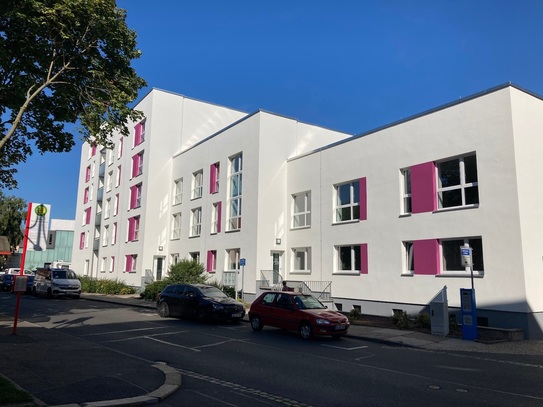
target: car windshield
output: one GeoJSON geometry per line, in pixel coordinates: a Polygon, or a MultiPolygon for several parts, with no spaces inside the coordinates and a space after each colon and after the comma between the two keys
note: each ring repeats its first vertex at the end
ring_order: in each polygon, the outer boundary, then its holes
{"type": "Polygon", "coordinates": [[[224,298],[228,296],[216,287],[209,286],[211,287],[199,287],[199,291],[200,290],[202,295],[206,297],[217,298],[224,298]]]}
{"type": "Polygon", "coordinates": [[[298,307],[298,308],[303,309],[322,309],[326,308],[323,304],[318,301],[317,299],[310,295],[296,295],[295,297],[294,295],[294,300],[298,307]]]}
{"type": "Polygon", "coordinates": [[[77,277],[74,271],[62,269],[63,270],[58,269],[60,270],[54,270],[52,271],[53,275],[53,278],[58,279],[77,279],[77,277]]]}

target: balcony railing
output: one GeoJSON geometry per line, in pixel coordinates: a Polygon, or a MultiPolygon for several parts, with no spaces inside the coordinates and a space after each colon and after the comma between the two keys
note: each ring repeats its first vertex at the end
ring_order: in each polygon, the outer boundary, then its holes
{"type": "MultiPolygon", "coordinates": [[[[312,295],[321,301],[332,301],[331,281],[302,281],[289,279],[287,284],[289,288],[302,293],[312,295]]],[[[261,280],[257,280],[257,286],[261,290],[275,290],[279,291],[282,290],[282,284],[283,278],[277,271],[271,270],[261,270],[261,280]]]]}

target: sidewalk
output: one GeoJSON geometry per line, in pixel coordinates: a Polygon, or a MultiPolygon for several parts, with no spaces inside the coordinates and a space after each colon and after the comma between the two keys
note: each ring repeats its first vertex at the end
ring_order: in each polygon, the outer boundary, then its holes
{"type": "MultiPolygon", "coordinates": [[[[82,339],[70,336],[53,329],[46,329],[31,323],[20,321],[18,335],[12,335],[13,319],[0,316],[0,373],[35,396],[38,405],[95,407],[110,406],[135,406],[159,402],[181,387],[181,376],[178,371],[166,365],[157,364],[141,359],[131,358],[82,339]]],[[[543,341],[521,341],[487,344],[405,330],[387,329],[352,324],[349,331],[349,338],[374,341],[383,346],[404,346],[437,351],[483,352],[536,355],[543,355],[543,341]]],[[[133,296],[114,296],[94,294],[82,294],[83,299],[155,309],[155,303],[133,296]]]]}

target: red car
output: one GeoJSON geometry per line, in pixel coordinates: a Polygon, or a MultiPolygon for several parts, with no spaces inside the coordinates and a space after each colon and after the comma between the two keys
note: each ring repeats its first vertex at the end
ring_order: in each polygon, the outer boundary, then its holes
{"type": "Polygon", "coordinates": [[[329,310],[313,296],[300,293],[283,291],[279,292],[264,292],[252,303],[249,313],[249,319],[253,330],[260,331],[266,325],[284,329],[298,331],[303,339],[308,339],[315,335],[330,335],[334,337],[347,335],[350,324],[348,318],[340,312],[329,310]]]}

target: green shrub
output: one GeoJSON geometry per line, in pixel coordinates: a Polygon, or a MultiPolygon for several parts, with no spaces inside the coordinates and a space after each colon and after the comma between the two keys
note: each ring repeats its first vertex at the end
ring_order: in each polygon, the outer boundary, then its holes
{"type": "Polygon", "coordinates": [[[204,265],[194,260],[183,259],[177,263],[170,266],[168,276],[164,280],[168,281],[168,284],[177,284],[181,283],[188,284],[205,284],[208,278],[204,265]]]}
{"type": "Polygon", "coordinates": [[[423,328],[430,328],[431,326],[431,319],[429,314],[425,312],[421,312],[423,313],[419,313],[417,317],[415,322],[418,327],[423,328]]]}
{"type": "Polygon", "coordinates": [[[348,315],[348,319],[351,321],[355,321],[360,319],[361,317],[361,312],[359,309],[355,308],[352,308],[348,315]]]}
{"type": "Polygon", "coordinates": [[[128,286],[123,282],[117,279],[98,279],[87,276],[80,276],[78,277],[81,282],[82,292],[92,293],[107,294],[115,295],[122,294],[134,294],[136,290],[132,287],[128,286]]]}
{"type": "Polygon", "coordinates": [[[157,298],[160,293],[169,283],[165,278],[164,280],[156,281],[146,285],[145,290],[139,295],[143,298],[147,300],[156,301],[157,298]]]}
{"type": "Polygon", "coordinates": [[[393,314],[392,319],[394,324],[401,329],[404,329],[409,327],[409,318],[407,312],[403,310],[393,310],[393,314]]]}

